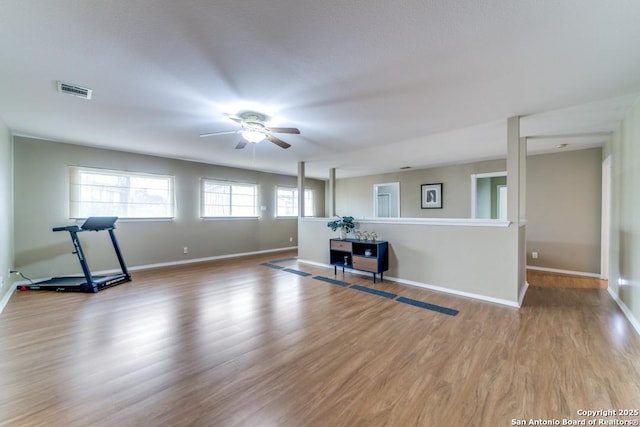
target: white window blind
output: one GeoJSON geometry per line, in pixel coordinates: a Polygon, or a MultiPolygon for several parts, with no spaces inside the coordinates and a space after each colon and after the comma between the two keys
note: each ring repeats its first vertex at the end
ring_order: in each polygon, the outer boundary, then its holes
{"type": "MultiPolygon", "coordinates": [[[[291,187],[278,187],[277,190],[276,216],[281,217],[294,216],[298,216],[298,189],[291,187]]],[[[304,193],[305,197],[305,216],[314,216],[313,195],[313,191],[310,189],[305,189],[304,193]]]]}
{"type": "Polygon", "coordinates": [[[70,218],[86,218],[90,216],[117,216],[121,218],[173,218],[175,214],[174,176],[80,167],[69,167],[70,191],[69,196],[70,218]]]}
{"type": "Polygon", "coordinates": [[[206,179],[201,179],[201,215],[203,218],[212,217],[258,217],[257,196],[258,190],[256,184],[227,182],[206,179]]]}

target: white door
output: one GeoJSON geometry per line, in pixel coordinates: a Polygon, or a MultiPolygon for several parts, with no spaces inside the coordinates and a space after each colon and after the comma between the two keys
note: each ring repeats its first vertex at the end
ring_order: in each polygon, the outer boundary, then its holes
{"type": "Polygon", "coordinates": [[[377,217],[390,217],[390,194],[378,194],[377,199],[377,217]]]}

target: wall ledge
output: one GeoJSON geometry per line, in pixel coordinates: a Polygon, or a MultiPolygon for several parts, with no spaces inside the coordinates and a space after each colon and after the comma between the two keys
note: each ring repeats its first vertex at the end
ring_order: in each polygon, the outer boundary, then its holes
{"type": "MultiPolygon", "coordinates": [[[[507,227],[512,223],[509,221],[505,221],[486,219],[447,218],[368,218],[355,218],[356,222],[368,224],[387,224],[410,225],[422,225],[445,226],[463,226],[486,227],[507,227]]],[[[299,219],[304,222],[328,222],[334,218],[306,217],[300,217],[299,219]]]]}

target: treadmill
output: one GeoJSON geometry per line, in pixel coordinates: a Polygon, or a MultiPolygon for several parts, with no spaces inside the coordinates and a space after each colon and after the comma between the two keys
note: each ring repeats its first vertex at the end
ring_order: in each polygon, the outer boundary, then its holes
{"type": "Polygon", "coordinates": [[[101,290],[131,281],[131,277],[128,271],[114,232],[116,222],[119,217],[88,217],[81,227],[76,225],[63,227],[57,227],[52,229],[53,232],[68,231],[75,249],[73,253],[78,257],[84,276],[71,277],[67,276],[63,277],[56,277],[46,280],[26,285],[21,285],[17,287],[20,290],[45,290],[61,292],[77,292],[96,293],[101,290]],[[105,276],[93,276],[90,270],[79,240],[78,233],[89,231],[104,231],[108,231],[114,249],[121,268],[121,272],[113,275],[105,276]]]}

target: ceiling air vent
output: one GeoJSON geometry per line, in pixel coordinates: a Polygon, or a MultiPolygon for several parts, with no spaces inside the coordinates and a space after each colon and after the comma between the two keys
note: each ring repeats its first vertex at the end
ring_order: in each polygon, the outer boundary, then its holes
{"type": "Polygon", "coordinates": [[[91,89],[86,88],[58,81],[57,84],[58,90],[59,92],[67,94],[86,99],[91,99],[92,91],[91,89]]]}

